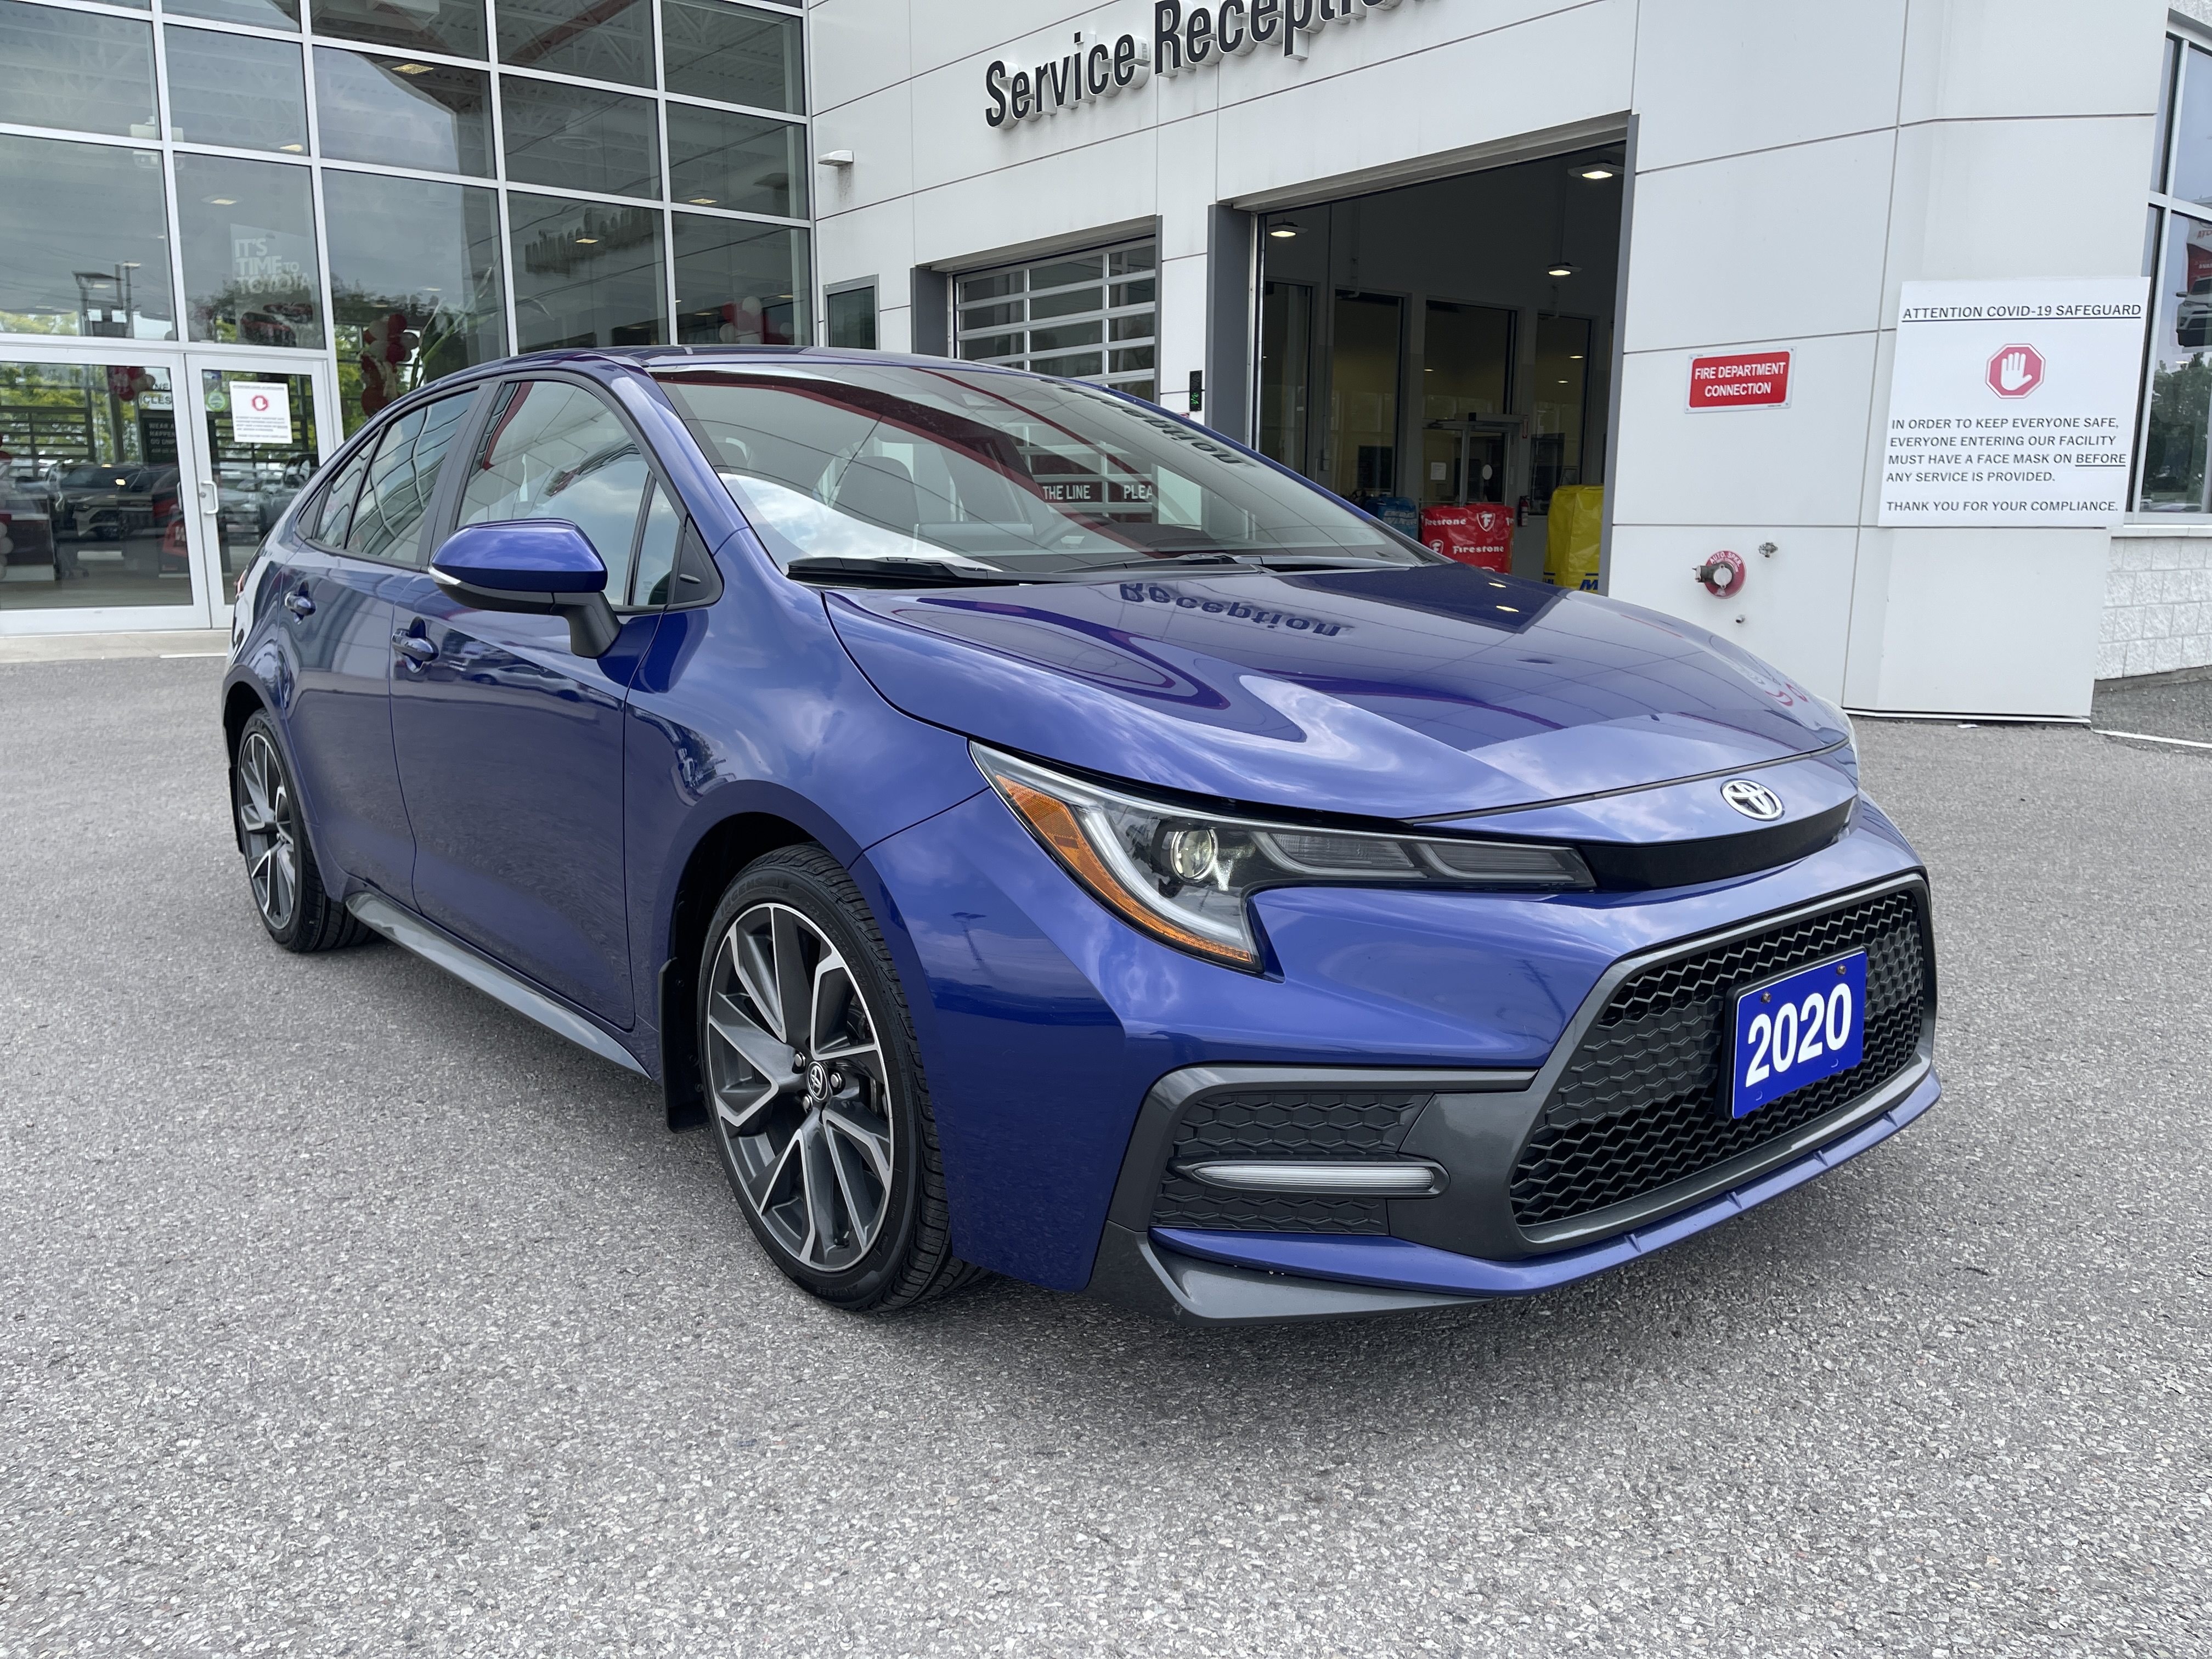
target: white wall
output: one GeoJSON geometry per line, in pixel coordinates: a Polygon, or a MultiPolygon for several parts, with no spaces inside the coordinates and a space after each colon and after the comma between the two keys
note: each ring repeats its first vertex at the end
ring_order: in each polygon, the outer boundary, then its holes
{"type": "Polygon", "coordinates": [[[821,180],[817,252],[823,282],[878,275],[884,347],[908,345],[908,272],[1153,222],[1163,240],[1160,385],[1178,387],[1204,360],[1206,236],[1211,204],[1349,194],[1417,157],[1504,158],[1531,134],[1595,133],[1636,117],[1637,151],[1613,501],[1612,592],[1716,628],[1852,706],[1878,709],[2085,715],[2114,546],[2103,531],[1881,531],[1874,507],[1899,285],[1914,278],[2118,276],[2138,270],[2163,21],[2162,0],[2099,0],[2088,21],[2080,0],[1414,0],[1318,36],[1303,63],[1262,52],[1003,131],[983,122],[985,65],[1057,58],[1076,31],[1149,34],[1149,0],[1066,7],[1045,0],[814,0],[815,144],[855,152],[854,167],[821,180]],[[1688,357],[1699,351],[1790,347],[1796,354],[1790,407],[1692,414],[1685,409],[1688,357]],[[1691,570],[1722,546],[1751,561],[1741,597],[1712,599],[1691,570]]]}

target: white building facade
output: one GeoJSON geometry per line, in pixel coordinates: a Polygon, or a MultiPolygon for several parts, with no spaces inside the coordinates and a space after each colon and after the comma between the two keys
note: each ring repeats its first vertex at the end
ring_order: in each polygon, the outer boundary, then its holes
{"type": "Polygon", "coordinates": [[[1059,6],[1048,0],[817,0],[809,7],[821,337],[1079,374],[1157,398],[1391,517],[1488,503],[1511,514],[1510,561],[1711,627],[1856,710],[2082,719],[2097,680],[2212,665],[2212,514],[2205,468],[2212,353],[2212,6],[2107,0],[2088,8],[2026,0],[1271,0],[1059,6]],[[2130,352],[2129,405],[2099,439],[2125,467],[2063,473],[2111,507],[1996,523],[1899,523],[1882,508],[1885,469],[1898,467],[1891,381],[1907,283],[1981,283],[2064,295],[2075,278],[2137,297],[2124,328],[2045,329],[2030,371],[1990,358],[1988,409],[2007,422],[2073,346],[2094,331],[2107,369],[2130,352]]]}

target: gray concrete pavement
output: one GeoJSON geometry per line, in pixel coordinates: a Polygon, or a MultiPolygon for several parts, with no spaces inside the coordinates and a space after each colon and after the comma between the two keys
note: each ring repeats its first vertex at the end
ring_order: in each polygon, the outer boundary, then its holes
{"type": "Polygon", "coordinates": [[[1221,1334],[1189,1332],[1000,1281],[891,1323],[830,1313],[789,1290],[750,1244],[702,1136],[668,1136],[651,1091],[387,945],[299,961],[261,938],[227,833],[211,698],[220,665],[191,659],[0,665],[0,1655],[2197,1655],[2212,1651],[2207,1098],[2212,1089],[2212,758],[2053,729],[1879,725],[1864,731],[1872,789],[1920,841],[1937,879],[1947,1100],[1918,1127],[1832,1176],[1622,1273],[1548,1297],[1401,1323],[1221,1334]]]}

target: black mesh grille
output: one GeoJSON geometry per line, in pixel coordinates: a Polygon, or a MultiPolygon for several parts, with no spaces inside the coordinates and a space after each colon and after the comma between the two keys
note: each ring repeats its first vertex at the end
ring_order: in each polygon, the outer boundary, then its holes
{"type": "Polygon", "coordinates": [[[1894,1077],[1912,1060],[1920,1035],[1928,975],[1917,893],[1900,890],[1645,970],[1620,986],[1575,1054],[1516,1164],[1510,1192],[1516,1221],[1523,1227],[1540,1226],[1632,1200],[1786,1135],[1894,1077]],[[1862,1063],[1781,1097],[1742,1120],[1727,1117],[1722,1099],[1724,1026],[1730,993],[1752,982],[1863,946],[1869,952],[1868,1010],[1862,1063]]]}
{"type": "Polygon", "coordinates": [[[1211,1188],[1176,1174],[1175,1165],[1210,1157],[1274,1159],[1340,1159],[1388,1156],[1397,1150],[1430,1095],[1427,1091],[1267,1091],[1205,1098],[1188,1109],[1180,1124],[1155,1206],[1153,1225],[1199,1228],[1374,1234],[1388,1232],[1384,1200],[1295,1195],[1246,1195],[1211,1188]]]}

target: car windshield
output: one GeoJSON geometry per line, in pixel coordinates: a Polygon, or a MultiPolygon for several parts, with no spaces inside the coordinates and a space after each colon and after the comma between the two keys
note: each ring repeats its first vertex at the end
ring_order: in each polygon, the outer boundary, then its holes
{"type": "Polygon", "coordinates": [[[1148,566],[1177,558],[1282,566],[1433,563],[1436,556],[1335,501],[1180,422],[1086,384],[957,367],[803,362],[730,363],[663,371],[656,378],[778,562],[923,562],[948,570],[1046,575],[1148,566]]]}

